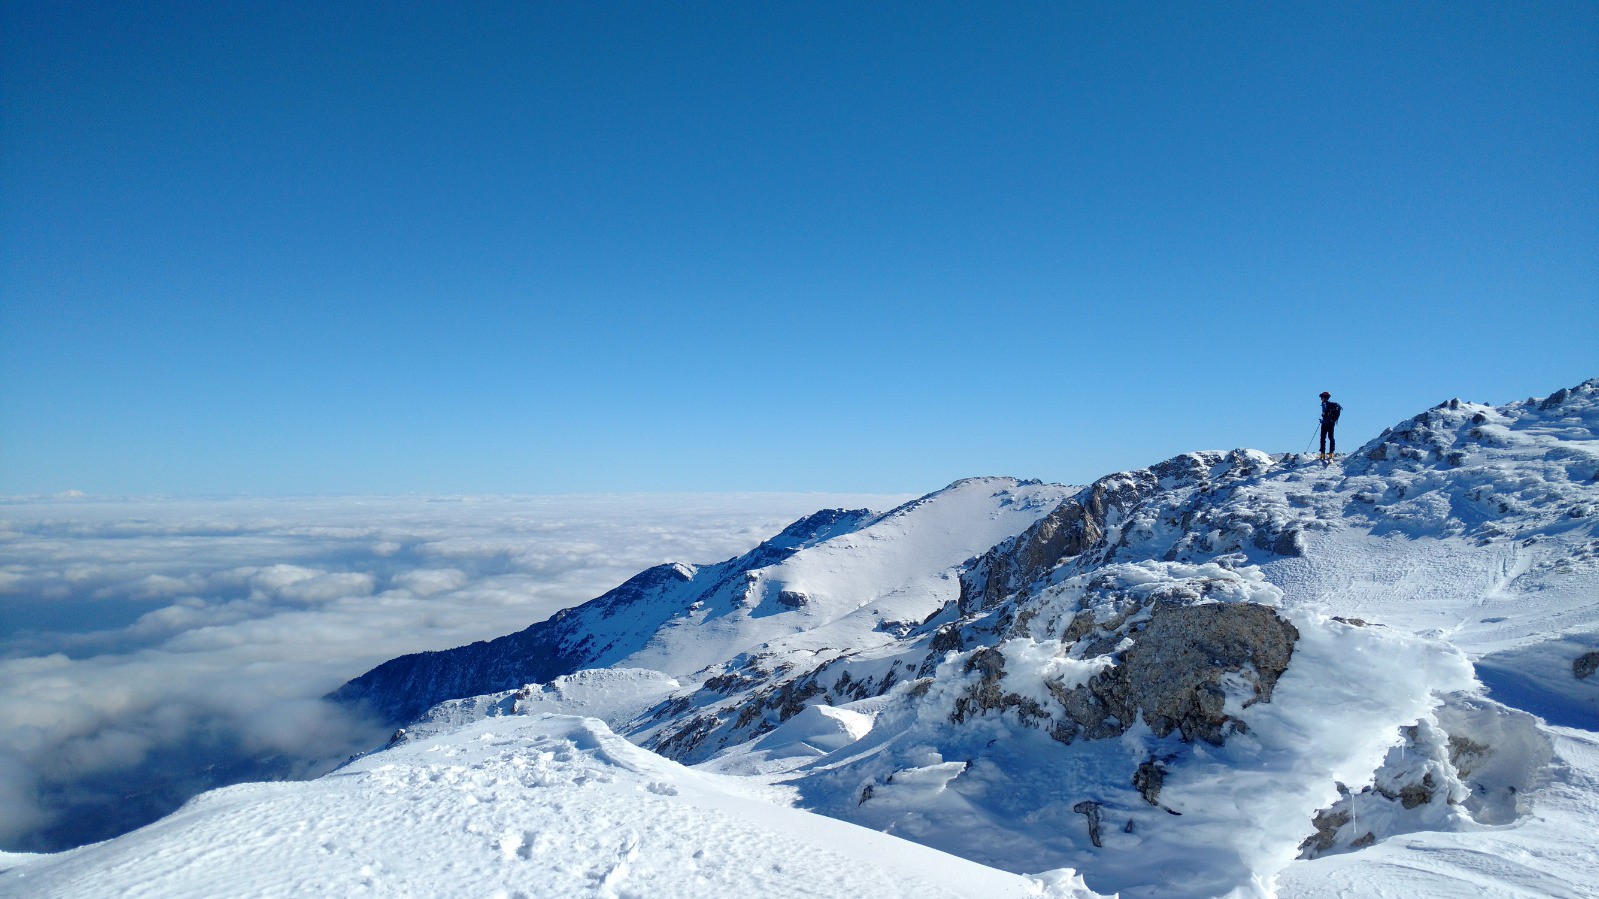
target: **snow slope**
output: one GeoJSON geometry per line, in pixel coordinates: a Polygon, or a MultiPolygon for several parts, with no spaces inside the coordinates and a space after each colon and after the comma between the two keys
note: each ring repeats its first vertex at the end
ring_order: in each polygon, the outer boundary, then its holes
{"type": "Polygon", "coordinates": [[[1071,489],[1005,478],[971,478],[877,516],[865,510],[825,510],[806,517],[744,555],[707,567],[671,563],[647,570],[607,594],[507,637],[449,650],[398,657],[343,686],[332,698],[371,710],[394,723],[405,722],[440,701],[508,689],[589,667],[646,667],[681,676],[793,634],[814,633],[831,624],[831,638],[848,645],[870,640],[870,633],[885,622],[916,621],[954,595],[954,569],[965,560],[1032,524],[1071,489]]]}
{"type": "Polygon", "coordinates": [[[32,860],[0,874],[0,897],[152,896],[167,897],[365,895],[579,897],[840,896],[927,897],[1092,897],[1064,873],[1026,879],[848,824],[780,806],[738,780],[686,769],[618,738],[596,719],[539,715],[484,720],[434,738],[407,743],[308,783],[239,785],[203,794],[164,820],[118,839],[32,860]]]}

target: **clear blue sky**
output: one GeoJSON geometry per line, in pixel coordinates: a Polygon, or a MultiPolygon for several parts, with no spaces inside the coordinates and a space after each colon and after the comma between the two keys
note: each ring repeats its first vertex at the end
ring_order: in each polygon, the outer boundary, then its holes
{"type": "Polygon", "coordinates": [[[859,3],[4,3],[0,6],[0,493],[318,493],[430,491],[929,490],[959,476],[1002,473],[1074,482],[1200,448],[1302,449],[1314,430],[1319,390],[1345,402],[1342,441],[1351,448],[1385,426],[1451,396],[1499,403],[1599,376],[1599,6],[1592,3],[863,4],[859,3]]]}

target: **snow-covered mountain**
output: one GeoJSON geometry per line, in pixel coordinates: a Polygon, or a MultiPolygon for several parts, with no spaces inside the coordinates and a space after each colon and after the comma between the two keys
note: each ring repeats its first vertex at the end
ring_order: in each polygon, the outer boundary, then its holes
{"type": "Polygon", "coordinates": [[[832,633],[841,645],[856,646],[891,640],[895,631],[911,627],[955,593],[957,565],[1033,523],[1070,492],[1063,487],[1003,478],[972,478],[879,516],[866,510],[823,510],[800,520],[746,554],[715,565],[664,564],[645,571],[597,599],[508,636],[441,652],[420,653],[395,659],[348,683],[333,698],[364,707],[396,723],[408,721],[440,701],[518,687],[587,668],[644,667],[672,674],[687,674],[796,634],[832,633]]]}
{"type": "Polygon", "coordinates": [[[0,877],[0,891],[110,884],[120,869],[179,890],[216,885],[179,860],[219,840],[270,845],[218,856],[238,865],[309,865],[321,882],[403,893],[482,853],[535,862],[533,880],[506,872],[463,882],[462,892],[523,889],[534,895],[730,894],[738,865],[771,865],[760,892],[799,895],[929,890],[959,895],[1298,896],[1395,892],[1418,895],[1594,895],[1599,888],[1599,397],[1599,379],[1540,398],[1495,407],[1451,400],[1394,427],[1330,467],[1292,454],[1200,452],[1074,488],[995,478],[966,480],[885,514],[832,509],[809,516],[745,555],[715,565],[654,567],[600,598],[498,640],[391,660],[333,694],[404,727],[387,747],[313,784],[238,787],[205,796],[166,821],[107,844],[17,863],[0,877]],[[402,857],[393,840],[428,842],[437,830],[436,851],[402,857]]]}

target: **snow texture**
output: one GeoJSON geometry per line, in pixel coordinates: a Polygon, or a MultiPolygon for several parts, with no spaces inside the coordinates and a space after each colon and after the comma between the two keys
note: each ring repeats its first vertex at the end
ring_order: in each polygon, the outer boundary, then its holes
{"type": "Polygon", "coordinates": [[[29,860],[0,875],[0,895],[37,897],[131,895],[191,897],[242,895],[374,895],[592,897],[814,896],[955,897],[959,896],[1089,898],[1092,894],[1067,875],[1027,879],[774,803],[738,779],[692,771],[615,737],[598,719],[541,714],[484,720],[437,737],[405,743],[310,783],[241,785],[209,792],[156,824],[116,840],[29,860]]]}

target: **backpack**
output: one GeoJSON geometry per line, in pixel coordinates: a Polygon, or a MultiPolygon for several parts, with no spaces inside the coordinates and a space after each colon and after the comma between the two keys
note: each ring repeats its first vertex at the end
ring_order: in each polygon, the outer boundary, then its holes
{"type": "Polygon", "coordinates": [[[1322,421],[1329,426],[1336,424],[1341,413],[1341,407],[1338,403],[1329,401],[1324,405],[1322,421]]]}

